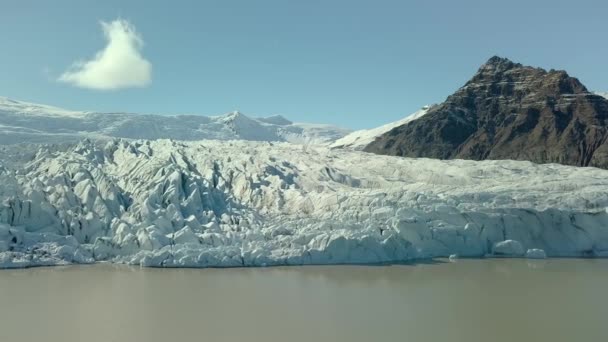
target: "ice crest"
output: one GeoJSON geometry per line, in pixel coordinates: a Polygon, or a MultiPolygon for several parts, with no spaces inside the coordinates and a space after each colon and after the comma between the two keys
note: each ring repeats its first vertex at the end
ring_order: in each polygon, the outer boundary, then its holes
{"type": "Polygon", "coordinates": [[[0,267],[15,267],[108,261],[159,267],[224,267],[243,266],[398,262],[437,257],[481,257],[489,254],[520,257],[563,256],[602,256],[608,253],[608,170],[537,164],[518,161],[482,161],[414,159],[374,155],[313,145],[305,149],[294,144],[238,141],[213,141],[181,142],[169,140],[105,141],[86,140],[78,143],[38,147],[24,146],[0,149],[0,267]]]}

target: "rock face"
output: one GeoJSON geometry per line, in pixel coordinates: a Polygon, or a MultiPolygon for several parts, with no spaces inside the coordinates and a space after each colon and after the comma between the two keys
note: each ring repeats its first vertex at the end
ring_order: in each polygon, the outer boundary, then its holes
{"type": "Polygon", "coordinates": [[[579,166],[592,166],[608,168],[608,99],[589,92],[579,80],[570,76],[564,71],[551,71],[525,66],[500,57],[493,57],[478,70],[472,79],[440,105],[433,108],[425,116],[389,131],[367,146],[365,151],[381,154],[411,157],[425,157],[443,159],[471,159],[476,160],[497,159],[527,160],[538,163],[557,163],[579,166]]]}

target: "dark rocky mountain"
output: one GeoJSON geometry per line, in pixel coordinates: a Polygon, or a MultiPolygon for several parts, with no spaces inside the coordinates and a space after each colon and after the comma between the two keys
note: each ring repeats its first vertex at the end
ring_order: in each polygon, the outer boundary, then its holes
{"type": "Polygon", "coordinates": [[[478,70],[473,78],[441,104],[435,107],[424,116],[407,124],[395,128],[379,137],[366,147],[365,151],[381,154],[414,157],[425,157],[443,159],[503,159],[526,160],[538,163],[560,163],[570,165],[608,168],[608,100],[598,95],[589,92],[579,80],[570,76],[564,71],[546,70],[525,66],[500,57],[493,57],[478,70]]]}

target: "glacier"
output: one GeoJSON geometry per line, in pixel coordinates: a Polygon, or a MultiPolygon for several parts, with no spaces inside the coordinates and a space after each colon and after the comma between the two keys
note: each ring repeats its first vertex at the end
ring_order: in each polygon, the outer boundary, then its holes
{"type": "Polygon", "coordinates": [[[119,139],[104,140],[86,139],[75,143],[0,146],[0,267],[6,268],[77,263],[111,262],[154,267],[226,267],[353,263],[362,264],[397,263],[439,257],[527,256],[533,258],[568,256],[608,257],[608,170],[581,168],[553,164],[539,165],[522,161],[481,161],[416,159],[382,156],[312,144],[298,145],[284,142],[220,141],[129,140],[119,139]]]}

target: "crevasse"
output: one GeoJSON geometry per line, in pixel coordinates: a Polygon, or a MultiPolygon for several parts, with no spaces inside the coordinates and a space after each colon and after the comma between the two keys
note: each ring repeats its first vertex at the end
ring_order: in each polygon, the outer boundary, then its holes
{"type": "Polygon", "coordinates": [[[592,168],[578,168],[552,164],[542,165],[518,161],[482,161],[414,159],[382,156],[317,146],[302,146],[285,143],[226,141],[177,142],[169,140],[95,142],[87,140],[74,144],[6,148],[0,154],[0,267],[20,267],[105,261],[163,267],[215,267],[354,263],[386,263],[455,255],[466,257],[503,256],[543,255],[541,249],[549,256],[608,256],[608,171],[592,168]]]}

